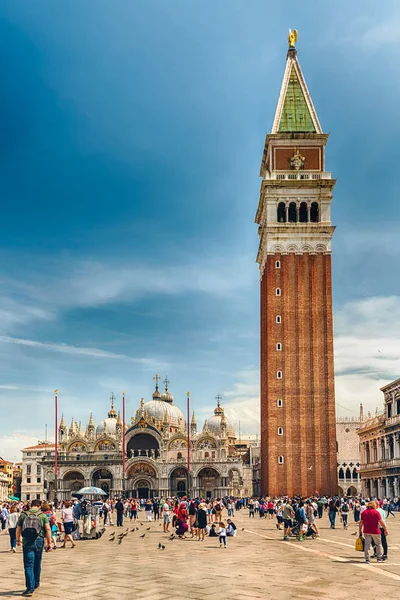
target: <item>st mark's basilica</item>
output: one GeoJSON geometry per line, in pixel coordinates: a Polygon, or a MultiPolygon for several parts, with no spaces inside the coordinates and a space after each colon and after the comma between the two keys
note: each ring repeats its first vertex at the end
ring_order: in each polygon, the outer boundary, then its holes
{"type": "Polygon", "coordinates": [[[165,379],[165,392],[159,393],[159,375],[155,375],[156,384],[152,399],[146,402],[142,399],[134,417],[125,426],[126,461],[124,478],[122,456],[124,424],[114,405],[115,397],[111,395],[111,407],[106,418],[96,425],[91,414],[85,430],[73,420],[68,428],[63,415],[58,430],[59,445],[58,450],[59,474],[56,482],[54,472],[54,452],[48,452],[42,460],[47,486],[47,496],[62,499],[70,498],[71,494],[83,487],[93,485],[101,488],[112,497],[120,494],[141,498],[164,496],[181,496],[187,493],[189,487],[191,496],[216,497],[234,494],[251,493],[252,469],[235,446],[236,438],[235,429],[226,417],[218,394],[215,411],[199,430],[193,412],[190,425],[190,475],[187,468],[188,442],[187,423],[182,412],[174,403],[174,399],[168,388],[169,380],[165,379]]]}

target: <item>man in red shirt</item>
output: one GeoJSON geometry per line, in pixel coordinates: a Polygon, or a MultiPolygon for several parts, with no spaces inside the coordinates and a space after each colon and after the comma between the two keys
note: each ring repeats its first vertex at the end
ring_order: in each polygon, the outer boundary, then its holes
{"type": "Polygon", "coordinates": [[[388,531],[385,523],[382,519],[378,510],[376,510],[377,503],[373,501],[367,502],[367,507],[361,514],[361,520],[359,524],[359,531],[360,537],[364,531],[365,544],[364,548],[365,556],[365,561],[368,565],[370,562],[370,557],[369,553],[372,541],[373,539],[376,546],[377,562],[385,562],[382,558],[381,533],[380,526],[383,530],[385,535],[388,535],[388,531]]]}

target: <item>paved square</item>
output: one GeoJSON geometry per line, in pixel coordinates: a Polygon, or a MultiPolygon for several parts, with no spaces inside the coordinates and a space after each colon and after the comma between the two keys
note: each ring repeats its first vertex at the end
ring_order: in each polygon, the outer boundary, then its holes
{"type": "MultiPolygon", "coordinates": [[[[207,538],[204,543],[190,539],[169,541],[158,522],[139,524],[139,531],[130,532],[122,543],[108,541],[111,530],[121,532],[115,527],[108,527],[101,540],[78,541],[75,549],[61,549],[44,555],[41,587],[33,596],[39,599],[52,599],[119,600],[132,597],[149,600],[175,600],[180,597],[195,600],[207,600],[213,598],[234,600],[247,599],[287,600],[292,599],[333,600],[378,597],[398,600],[400,593],[400,514],[388,521],[389,533],[389,561],[382,564],[365,565],[363,554],[354,551],[357,527],[352,521],[345,532],[337,522],[337,530],[330,530],[327,515],[317,522],[322,537],[302,543],[296,541],[282,542],[282,532],[276,530],[275,520],[248,517],[247,510],[236,513],[234,520],[238,528],[237,538],[228,538],[228,549],[220,549],[217,538],[207,538]],[[165,551],[158,549],[159,541],[165,545],[165,551]]],[[[16,554],[9,553],[8,535],[0,535],[1,567],[0,598],[16,598],[24,589],[24,581],[21,550],[16,554]]],[[[125,520],[131,530],[135,524],[125,520]]]]}

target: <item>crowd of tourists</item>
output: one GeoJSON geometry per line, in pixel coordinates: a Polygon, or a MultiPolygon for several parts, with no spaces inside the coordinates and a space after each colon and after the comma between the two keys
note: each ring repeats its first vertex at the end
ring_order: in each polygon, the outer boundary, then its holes
{"type": "Polygon", "coordinates": [[[350,518],[358,526],[366,563],[375,557],[379,563],[388,559],[387,521],[390,516],[394,517],[400,509],[400,499],[364,499],[360,497],[346,498],[317,496],[304,499],[299,497],[263,498],[188,498],[184,496],[180,498],[126,499],[117,498],[94,502],[87,499],[46,502],[35,500],[28,502],[4,502],[0,507],[0,529],[9,535],[11,553],[15,553],[22,543],[26,589],[22,596],[31,596],[40,583],[42,553],[66,547],[68,542],[73,549],[80,536],[79,522],[90,512],[94,515],[99,538],[109,526],[121,527],[131,521],[160,521],[163,527],[163,533],[169,535],[171,539],[193,539],[203,542],[207,537],[215,538],[221,548],[227,548],[227,538],[236,536],[238,531],[234,520],[236,512],[241,511],[250,519],[259,518],[275,521],[276,530],[283,530],[283,541],[294,539],[302,542],[319,536],[318,522],[324,515],[328,516],[331,530],[339,526],[347,530],[350,518]]]}

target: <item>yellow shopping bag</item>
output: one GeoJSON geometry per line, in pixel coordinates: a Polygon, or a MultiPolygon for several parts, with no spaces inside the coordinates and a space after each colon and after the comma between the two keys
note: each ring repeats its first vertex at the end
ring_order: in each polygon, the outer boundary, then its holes
{"type": "Polygon", "coordinates": [[[364,539],[360,536],[356,539],[355,550],[358,551],[364,551],[364,539]]]}

